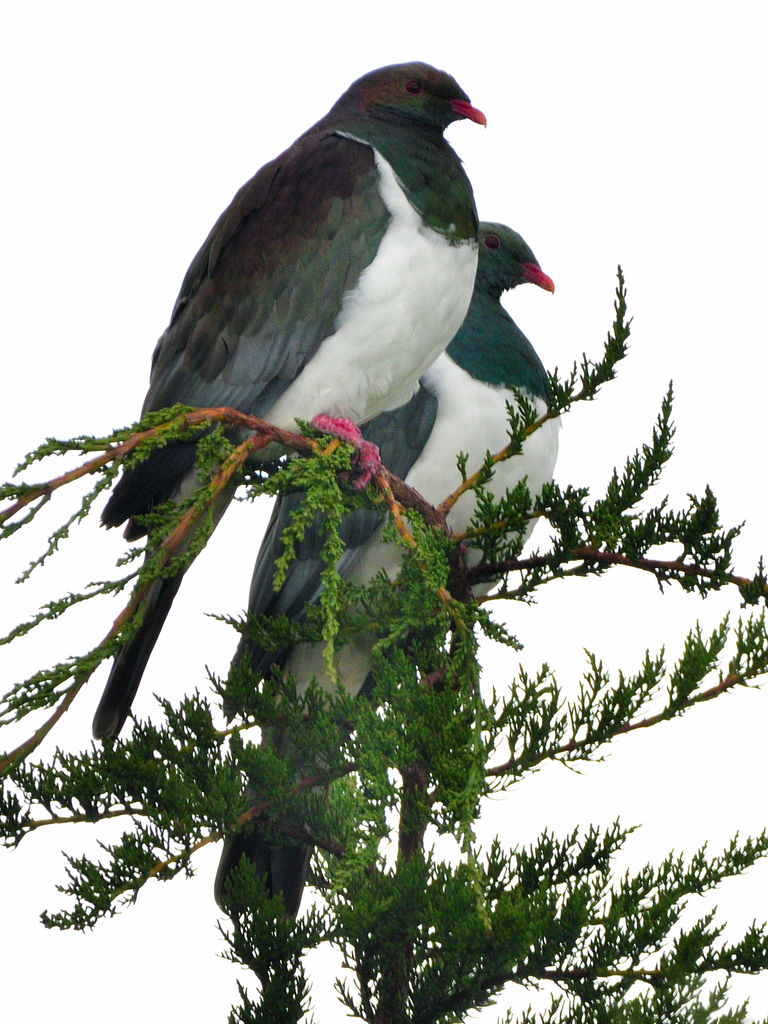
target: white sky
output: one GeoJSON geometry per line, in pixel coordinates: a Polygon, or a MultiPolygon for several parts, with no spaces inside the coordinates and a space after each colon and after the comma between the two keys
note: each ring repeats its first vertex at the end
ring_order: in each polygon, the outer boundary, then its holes
{"type": "MultiPolygon", "coordinates": [[[[766,334],[762,297],[766,278],[765,17],[758,2],[700,3],[492,2],[461,7],[392,2],[375,12],[358,3],[306,4],[136,2],[129,5],[79,2],[15,5],[3,18],[0,62],[5,148],[2,191],[3,393],[0,474],[6,480],[17,459],[45,437],[104,432],[135,419],[147,386],[149,359],[189,262],[215,219],[242,182],[324,112],[355,77],[382,64],[419,58],[451,71],[488,118],[488,130],[462,122],[448,132],[472,179],[481,217],[504,221],[521,231],[558,287],[553,298],[533,288],[518,290],[508,305],[549,366],[567,367],[585,351],[596,357],[611,320],[616,264],[625,268],[634,323],[631,354],[601,399],[566,420],[556,478],[600,490],[615,464],[647,439],[669,379],[676,385],[677,454],[661,488],[677,504],[709,483],[719,498],[725,523],[748,521],[735,558],[738,572],[751,572],[764,545],[763,392],[766,334]]],[[[53,887],[64,879],[61,846],[76,854],[94,846],[83,828],[31,836],[17,852],[0,854],[4,1017],[41,1020],[73,1014],[87,1024],[108,1013],[113,1024],[145,1018],[225,1021],[239,973],[222,960],[211,888],[218,852],[204,851],[195,880],[147,886],[135,907],[87,934],[45,932],[36,915],[59,904],[53,887]]],[[[737,830],[747,834],[765,827],[765,726],[768,694],[736,693],[669,726],[619,742],[606,762],[579,775],[556,767],[523,784],[510,801],[493,805],[488,824],[512,841],[616,818],[643,826],[627,850],[626,865],[711,841],[716,850],[737,830]]],[[[685,631],[698,619],[709,627],[739,605],[732,594],[705,602],[673,593],[660,600],[650,579],[619,571],[598,584],[571,582],[512,614],[529,669],[547,659],[574,686],[584,665],[582,647],[596,650],[611,667],[636,668],[646,647],[677,657],[685,631]]],[[[267,508],[238,507],[190,573],[134,707],[149,711],[154,690],[171,695],[204,683],[203,665],[224,672],[235,643],[232,633],[203,616],[205,611],[241,612],[267,508]]],[[[6,585],[0,608],[0,629],[53,594],[76,588],[74,576],[104,577],[120,540],[89,525],[79,548],[25,590],[6,585]]],[[[95,609],[3,661],[2,684],[101,637],[118,608],[95,609]]],[[[768,918],[767,869],[725,887],[718,898],[734,938],[753,918],[768,918]]],[[[87,741],[103,674],[79,698],[58,738],[74,746],[87,741]]],[[[756,1015],[768,1014],[768,978],[735,986],[756,1015]]],[[[325,976],[315,1007],[319,1020],[340,1019],[325,976]]],[[[24,552],[2,552],[2,580],[24,563],[24,552]]],[[[509,670],[491,659],[495,682],[509,670]]]]}

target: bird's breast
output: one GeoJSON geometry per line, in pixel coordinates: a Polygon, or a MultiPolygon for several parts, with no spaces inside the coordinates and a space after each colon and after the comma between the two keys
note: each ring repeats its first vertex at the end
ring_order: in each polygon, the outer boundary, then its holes
{"type": "MultiPolygon", "coordinates": [[[[439,503],[461,483],[456,459],[461,451],[468,455],[467,470],[470,474],[479,469],[486,452],[500,452],[508,443],[508,426],[507,403],[515,403],[514,392],[504,387],[488,384],[473,377],[446,355],[442,355],[424,376],[424,384],[438,399],[436,419],[427,443],[405,480],[433,504],[439,503]]],[[[488,489],[498,497],[525,478],[532,495],[540,493],[543,484],[552,479],[558,449],[559,421],[549,421],[526,439],[521,454],[498,464],[488,489]]],[[[466,531],[474,509],[474,495],[467,491],[450,511],[448,523],[455,532],[466,531]]],[[[537,398],[531,398],[539,414],[546,410],[544,402],[537,398]]]]}
{"type": "MultiPolygon", "coordinates": [[[[456,460],[460,452],[468,454],[467,471],[471,473],[480,468],[486,452],[500,452],[508,442],[508,419],[506,404],[515,400],[513,392],[506,388],[477,381],[444,353],[424,375],[423,383],[438,399],[437,415],[431,432],[420,455],[404,479],[435,506],[462,483],[456,460]]],[[[498,464],[494,476],[486,487],[498,498],[524,478],[532,495],[538,495],[543,485],[552,479],[557,454],[560,425],[558,419],[546,423],[526,439],[521,454],[498,464]]],[[[356,555],[347,577],[354,582],[363,585],[382,569],[394,579],[400,569],[401,551],[397,545],[382,543],[380,527],[376,534],[356,555]]],[[[454,532],[464,532],[469,525],[475,507],[474,494],[470,491],[460,497],[448,515],[448,524],[454,532]]],[[[546,407],[540,399],[532,398],[534,405],[542,414],[546,407]]],[[[491,589],[489,584],[479,586],[476,591],[491,589]]],[[[469,562],[477,561],[470,550],[469,562]]],[[[530,524],[526,539],[535,525],[530,524]]]]}
{"type": "Polygon", "coordinates": [[[476,242],[451,243],[446,236],[426,226],[406,196],[390,165],[376,152],[380,194],[390,214],[390,220],[375,257],[343,300],[333,333],[323,341],[315,355],[270,411],[271,421],[291,429],[295,417],[309,419],[320,413],[349,417],[359,424],[405,403],[415,391],[419,378],[447,346],[463,321],[472,296],[477,260],[476,242]]]}

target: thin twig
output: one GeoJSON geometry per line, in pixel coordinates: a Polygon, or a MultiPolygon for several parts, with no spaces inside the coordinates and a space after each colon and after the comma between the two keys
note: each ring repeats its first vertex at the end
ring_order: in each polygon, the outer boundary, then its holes
{"type": "Polygon", "coordinates": [[[48,719],[36,730],[34,734],[12,751],[3,757],[0,761],[0,776],[4,774],[15,764],[22,760],[39,745],[71,705],[80,690],[89,677],[88,675],[76,679],[65,692],[63,698],[48,719]]]}
{"type": "Polygon", "coordinates": [[[94,824],[103,820],[129,816],[134,817],[147,817],[149,812],[141,808],[120,807],[98,813],[98,817],[94,817],[85,813],[66,815],[53,815],[47,819],[37,819],[25,822],[23,835],[29,834],[43,827],[51,825],[88,823],[94,824]]]}

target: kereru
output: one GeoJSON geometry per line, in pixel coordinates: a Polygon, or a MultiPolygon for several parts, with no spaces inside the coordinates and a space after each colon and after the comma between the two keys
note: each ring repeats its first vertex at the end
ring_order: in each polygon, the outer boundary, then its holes
{"type": "MultiPolygon", "coordinates": [[[[442,136],[447,125],[462,117],[484,125],[485,119],[450,75],[418,62],[380,68],[355,81],[322,119],[242,187],[216,224],[188,269],[168,327],[156,345],[143,414],[179,403],[200,407],[230,406],[292,430],[296,419],[317,420],[325,432],[337,430],[344,439],[360,440],[356,426],[410,399],[420,376],[448,344],[462,322],[471,297],[477,260],[477,217],[471,187],[458,157],[442,136]]],[[[113,527],[128,520],[125,536],[131,541],[147,533],[140,517],[166,499],[189,495],[197,484],[194,443],[173,443],[124,471],[103,512],[103,524],[113,527]]],[[[116,657],[94,720],[94,737],[115,736],[124,723],[148,659],[184,573],[156,582],[147,597],[141,627],[116,657]]],[[[222,493],[212,514],[217,522],[232,497],[232,488],[222,493]]],[[[362,445],[365,475],[371,471],[371,445],[362,445]]]]}
{"type": "MultiPolygon", "coordinates": [[[[500,451],[508,442],[507,403],[517,404],[513,388],[519,389],[541,414],[546,410],[549,397],[547,374],[535,350],[500,303],[501,292],[528,281],[554,292],[554,286],[520,235],[502,224],[480,223],[480,249],[475,288],[466,319],[446,350],[422,377],[420,389],[406,405],[394,412],[382,414],[364,428],[364,435],[379,446],[384,464],[436,505],[461,482],[456,458],[461,451],[468,454],[467,470],[478,469],[487,451],[500,451]]],[[[274,562],[282,551],[281,536],[302,496],[294,493],[279,497],[256,561],[249,598],[249,615],[285,615],[301,621],[308,603],[318,602],[321,590],[321,529],[306,533],[280,590],[274,591],[274,562]]],[[[272,892],[281,892],[287,913],[296,914],[306,879],[312,847],[309,842],[277,847],[267,845],[255,826],[226,839],[215,885],[216,900],[223,904],[225,880],[243,855],[256,864],[272,892]]],[[[362,585],[382,569],[394,578],[400,565],[401,547],[382,542],[383,517],[376,510],[359,509],[344,520],[340,533],[347,546],[338,566],[341,575],[362,585]]],[[[558,448],[559,420],[549,420],[526,439],[521,454],[498,464],[488,488],[498,497],[525,478],[534,497],[552,477],[558,448]]],[[[329,679],[323,658],[324,644],[301,643],[277,653],[257,647],[243,634],[233,664],[245,662],[256,678],[264,678],[276,664],[294,677],[299,693],[313,679],[330,691],[337,685],[329,679]]],[[[368,678],[374,636],[366,633],[337,651],[338,677],[350,695],[359,693],[368,678]]],[[[454,505],[446,520],[455,533],[466,530],[474,509],[474,494],[469,490],[454,505]]],[[[266,740],[285,755],[283,738],[273,729],[266,740]]],[[[489,590],[492,583],[477,586],[476,593],[489,590]]],[[[479,554],[469,549],[468,558],[471,563],[479,554]]]]}

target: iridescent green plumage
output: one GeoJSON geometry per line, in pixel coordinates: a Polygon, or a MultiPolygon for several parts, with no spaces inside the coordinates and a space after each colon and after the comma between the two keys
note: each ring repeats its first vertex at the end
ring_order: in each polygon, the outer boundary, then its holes
{"type": "MultiPolygon", "coordinates": [[[[476,379],[495,385],[526,390],[535,397],[548,402],[550,396],[546,371],[534,348],[499,301],[502,292],[532,279],[528,268],[538,268],[538,262],[529,246],[516,231],[500,223],[482,222],[480,229],[480,245],[477,274],[472,300],[463,324],[447,349],[447,354],[463,369],[476,379]],[[485,239],[498,239],[498,245],[492,246],[485,244],[485,239]]],[[[536,282],[548,288],[546,275],[541,275],[536,282]]]]}

